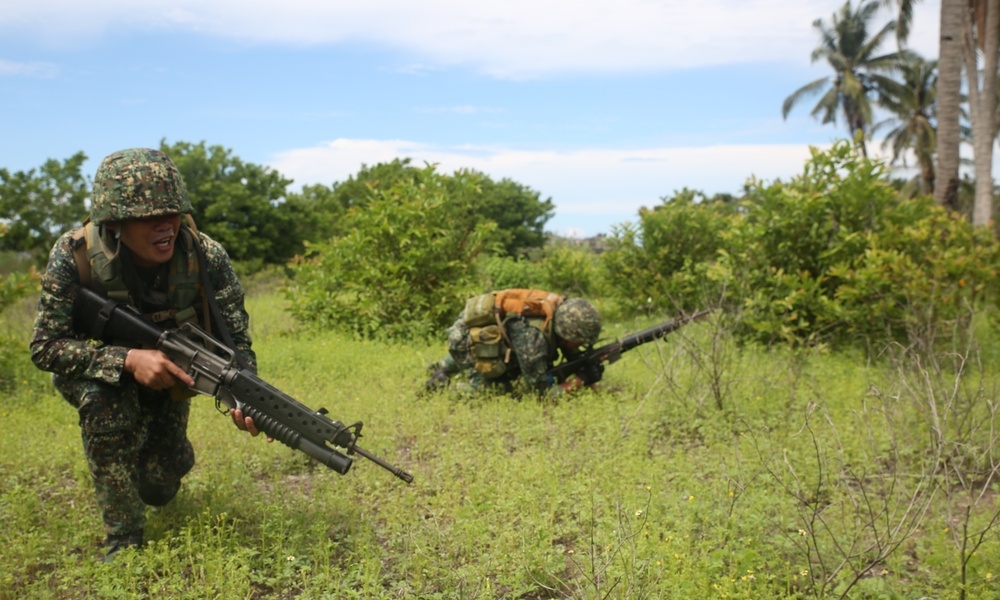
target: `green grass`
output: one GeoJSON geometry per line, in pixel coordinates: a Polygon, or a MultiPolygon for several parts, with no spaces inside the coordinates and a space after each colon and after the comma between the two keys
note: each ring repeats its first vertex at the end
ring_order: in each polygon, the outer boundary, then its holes
{"type": "MultiPolygon", "coordinates": [[[[73,411],[53,390],[46,375],[31,368],[23,342],[16,385],[0,403],[0,520],[0,598],[815,598],[960,598],[963,587],[968,598],[1000,598],[998,557],[996,464],[999,447],[991,432],[998,381],[990,368],[968,365],[959,377],[905,360],[870,363],[858,357],[817,351],[797,353],[737,347],[710,322],[692,325],[662,342],[643,346],[607,368],[603,389],[554,404],[502,396],[468,397],[454,391],[420,397],[426,364],[440,357],[444,343],[399,345],[349,340],[334,333],[308,334],[295,331],[275,295],[263,292],[248,300],[261,377],[313,408],[326,407],[337,421],[365,423],[360,445],[414,475],[412,486],[360,457],[344,477],[281,445],[238,432],[207,397],[195,399],[189,432],[199,460],[173,503],[148,515],[147,544],[141,551],[126,551],[113,564],[101,564],[103,535],[73,411]],[[974,553],[960,548],[968,541],[982,541],[974,553]]],[[[6,312],[3,334],[27,339],[31,304],[6,312]]],[[[607,327],[614,336],[647,325],[630,321],[607,327]]]]}

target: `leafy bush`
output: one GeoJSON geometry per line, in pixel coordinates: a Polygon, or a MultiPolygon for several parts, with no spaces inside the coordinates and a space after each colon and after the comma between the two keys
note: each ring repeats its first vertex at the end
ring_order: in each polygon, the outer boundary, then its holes
{"type": "Polygon", "coordinates": [[[675,311],[679,309],[692,310],[711,303],[717,294],[712,288],[714,284],[706,277],[706,269],[715,259],[723,243],[723,235],[734,223],[736,208],[732,202],[710,201],[702,193],[684,189],[653,209],[640,208],[638,226],[627,223],[616,228],[610,241],[611,249],[601,256],[614,294],[627,309],[659,313],[675,311]]]}
{"type": "Polygon", "coordinates": [[[723,302],[738,321],[737,335],[765,343],[881,345],[887,339],[927,345],[943,330],[958,331],[950,325],[961,324],[974,307],[997,299],[996,266],[1000,248],[990,230],[976,228],[934,204],[929,197],[903,200],[889,183],[884,164],[858,155],[849,143],[843,141],[824,153],[815,149],[802,174],[785,183],[750,180],[740,203],[706,201],[703,195],[684,190],[653,210],[642,209],[638,226],[626,225],[616,231],[611,250],[603,258],[616,297],[633,311],[695,308],[723,302]]]}
{"type": "Polygon", "coordinates": [[[479,274],[482,284],[483,291],[513,288],[531,288],[540,287],[539,283],[543,278],[542,272],[538,263],[522,258],[515,258],[508,255],[503,256],[492,255],[479,259],[479,274]]]}
{"type": "Polygon", "coordinates": [[[910,342],[959,317],[973,305],[997,297],[993,288],[998,246],[990,231],[976,231],[971,225],[935,206],[928,197],[902,201],[887,181],[884,164],[858,155],[845,141],[826,152],[814,151],[803,173],[786,184],[778,182],[769,185],[753,182],[743,203],[744,215],[729,237],[718,274],[727,282],[729,303],[743,308],[743,334],[765,342],[783,341],[794,344],[833,343],[867,343],[889,339],[910,342]]]}
{"type": "Polygon", "coordinates": [[[542,273],[542,279],[548,289],[564,294],[579,297],[592,297],[596,295],[603,295],[604,279],[598,256],[589,247],[564,243],[555,243],[547,247],[539,266],[542,273]]]}
{"type": "Polygon", "coordinates": [[[203,141],[199,143],[179,142],[169,145],[163,140],[159,149],[166,153],[178,167],[189,191],[197,225],[205,233],[221,243],[233,259],[242,263],[248,272],[259,270],[266,264],[282,264],[303,249],[298,220],[321,219],[321,215],[304,212],[299,204],[283,202],[290,180],[268,167],[244,162],[229,149],[216,145],[209,146],[203,141]]]}
{"type": "MultiPolygon", "coordinates": [[[[514,257],[541,248],[545,243],[544,225],[553,215],[553,204],[550,198],[542,200],[539,193],[528,187],[508,179],[497,181],[482,173],[463,168],[452,175],[440,175],[439,183],[446,187],[448,195],[469,213],[466,217],[497,223],[489,236],[489,241],[497,253],[514,257]],[[473,178],[477,185],[469,187],[464,183],[473,178]]],[[[324,215],[325,222],[319,227],[309,227],[312,231],[306,240],[319,240],[315,235],[324,231],[333,235],[340,235],[348,231],[337,217],[351,207],[363,207],[370,197],[370,189],[390,188],[401,183],[419,181],[424,175],[420,167],[413,165],[411,158],[397,158],[392,161],[369,166],[363,165],[359,172],[329,189],[319,186],[306,187],[301,194],[294,194],[289,198],[293,204],[304,206],[310,212],[316,211],[324,215]]]]}
{"type": "Polygon", "coordinates": [[[320,327],[346,330],[361,338],[417,338],[427,336],[451,324],[461,303],[477,289],[475,265],[495,225],[471,218],[467,207],[455,205],[472,197],[471,193],[453,196],[446,193],[457,185],[473,187],[478,183],[475,176],[449,178],[447,188],[443,177],[429,165],[415,178],[402,179],[387,188],[370,187],[370,197],[363,205],[350,208],[342,218],[346,234],[327,242],[308,245],[305,257],[293,265],[294,280],[287,290],[291,312],[297,320],[320,327]]]}
{"type": "Polygon", "coordinates": [[[3,276],[0,276],[0,311],[2,311],[16,301],[35,291],[36,291],[39,276],[33,269],[26,273],[15,273],[3,276]]]}
{"type": "Polygon", "coordinates": [[[0,219],[4,224],[4,234],[0,236],[0,250],[15,252],[32,259],[32,263],[43,266],[53,243],[63,231],[78,227],[87,214],[86,202],[91,182],[82,173],[82,165],[88,158],[82,151],[62,161],[48,159],[38,170],[18,171],[13,173],[0,167],[0,219]]]}
{"type": "Polygon", "coordinates": [[[911,226],[903,227],[891,223],[880,237],[871,239],[863,260],[853,270],[841,265],[830,270],[830,279],[839,280],[836,296],[844,320],[851,324],[849,332],[869,337],[887,334],[894,339],[905,339],[923,344],[933,343],[942,328],[957,323],[962,330],[971,318],[973,307],[997,300],[997,267],[1000,251],[995,236],[988,228],[972,228],[963,217],[950,213],[927,200],[926,215],[911,226]]]}
{"type": "MultiPolygon", "coordinates": [[[[25,341],[5,330],[0,330],[0,389],[10,389],[17,379],[17,367],[23,362],[18,359],[24,355],[25,341]]],[[[39,278],[37,273],[32,266],[27,272],[17,272],[0,275],[0,313],[22,298],[36,291],[39,278]]],[[[0,238],[3,238],[7,231],[6,227],[0,222],[0,238]]]]}

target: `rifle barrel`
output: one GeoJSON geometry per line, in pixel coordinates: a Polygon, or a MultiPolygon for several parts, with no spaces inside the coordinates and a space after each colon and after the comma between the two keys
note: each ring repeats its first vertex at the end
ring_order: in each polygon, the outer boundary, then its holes
{"type": "Polygon", "coordinates": [[[685,324],[689,322],[700,318],[710,313],[710,310],[702,310],[685,317],[677,319],[625,336],[620,342],[622,351],[626,351],[642,344],[657,340],[678,329],[685,324]]]}

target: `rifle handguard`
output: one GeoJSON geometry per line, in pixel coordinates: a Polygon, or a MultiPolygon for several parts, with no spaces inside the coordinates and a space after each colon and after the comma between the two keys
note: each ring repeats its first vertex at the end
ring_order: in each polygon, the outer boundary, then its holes
{"type": "Polygon", "coordinates": [[[571,376],[576,375],[589,385],[596,382],[587,381],[587,373],[601,366],[601,377],[603,373],[602,363],[614,363],[621,358],[622,353],[641,345],[659,339],[676,330],[685,324],[709,314],[712,310],[702,310],[683,318],[672,320],[626,336],[621,339],[570,357],[565,361],[549,370],[548,374],[556,381],[561,383],[571,376]]]}

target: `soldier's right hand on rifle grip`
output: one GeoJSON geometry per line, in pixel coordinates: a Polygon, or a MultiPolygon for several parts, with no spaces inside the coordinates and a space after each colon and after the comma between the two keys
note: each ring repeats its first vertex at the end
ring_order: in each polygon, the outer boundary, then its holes
{"type": "Polygon", "coordinates": [[[185,371],[174,363],[161,350],[151,349],[133,349],[128,350],[124,363],[124,371],[131,374],[137,383],[153,390],[165,390],[178,383],[191,387],[196,383],[185,371]]]}
{"type": "Polygon", "coordinates": [[[584,386],[584,381],[580,377],[576,376],[571,376],[564,382],[557,384],[562,388],[565,393],[570,393],[575,391],[579,389],[584,386]]]}

